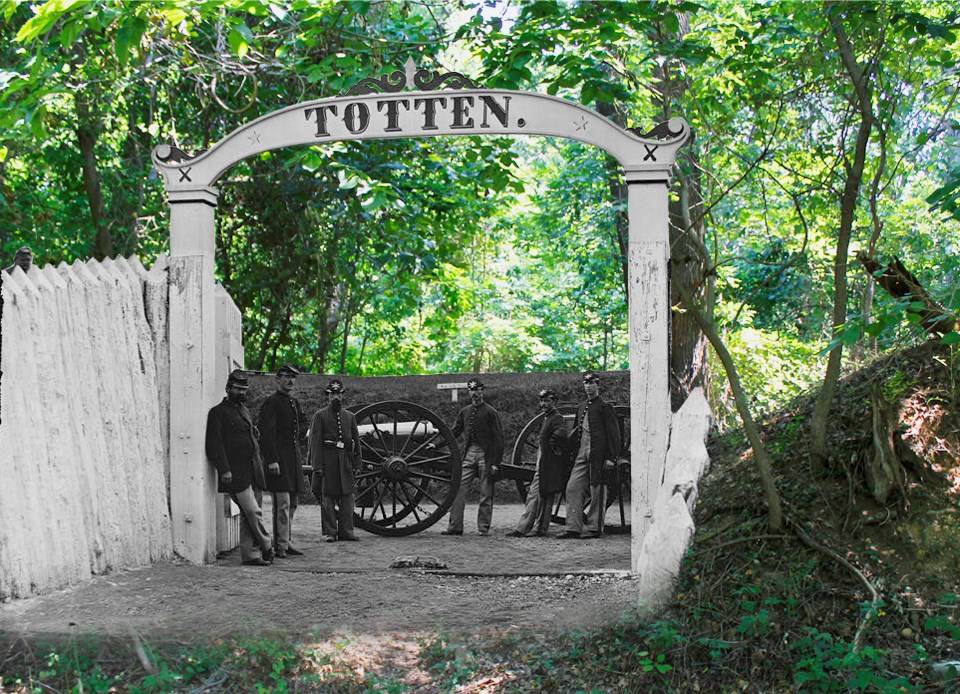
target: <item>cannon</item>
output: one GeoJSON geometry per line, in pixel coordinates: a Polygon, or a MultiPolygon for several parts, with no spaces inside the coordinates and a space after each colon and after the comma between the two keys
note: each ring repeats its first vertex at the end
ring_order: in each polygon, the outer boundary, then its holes
{"type": "MultiPolygon", "coordinates": [[[[452,431],[439,415],[420,405],[403,401],[386,401],[358,407],[355,411],[360,437],[361,461],[356,476],[354,525],[371,533],[386,536],[410,535],[431,527],[447,513],[458,493],[461,479],[461,452],[452,431]]],[[[617,503],[620,523],[607,524],[607,532],[629,532],[629,501],[630,479],[629,446],[629,406],[615,406],[623,443],[621,456],[612,471],[606,471],[604,480],[607,486],[607,507],[617,503]]],[[[524,501],[536,468],[539,428],[543,417],[540,413],[525,425],[516,441],[509,461],[500,465],[501,478],[513,480],[524,501]]],[[[572,431],[577,405],[561,405],[559,409],[572,431]]],[[[565,523],[560,511],[563,501],[561,497],[552,513],[554,522],[565,523]]],[[[310,466],[304,466],[304,474],[310,474],[310,466]]]]}
{"type": "MultiPolygon", "coordinates": [[[[630,461],[630,406],[615,405],[614,409],[618,419],[622,443],[620,456],[612,469],[604,470],[603,481],[607,488],[606,500],[607,510],[615,503],[619,512],[614,518],[614,522],[606,524],[605,533],[624,533],[630,531],[629,496],[631,482],[630,461]]],[[[544,417],[541,412],[525,425],[515,443],[509,462],[500,465],[503,478],[514,480],[518,491],[524,500],[534,476],[539,448],[539,430],[544,417]]],[[[578,405],[564,404],[557,407],[568,425],[568,432],[573,430],[578,405]]],[[[560,513],[564,500],[561,494],[553,510],[552,521],[563,525],[565,519],[560,513]]],[[[565,472],[565,484],[572,469],[569,465],[565,472]]]]}
{"type": "Polygon", "coordinates": [[[417,404],[401,401],[385,401],[361,407],[355,411],[360,437],[361,463],[356,475],[355,512],[355,525],[371,533],[387,536],[410,535],[430,527],[447,513],[459,490],[461,471],[461,453],[452,431],[437,414],[417,404]]]}

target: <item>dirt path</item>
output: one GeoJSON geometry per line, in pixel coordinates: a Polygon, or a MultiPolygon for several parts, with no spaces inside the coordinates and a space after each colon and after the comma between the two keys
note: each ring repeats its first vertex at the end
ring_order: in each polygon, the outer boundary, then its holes
{"type": "Polygon", "coordinates": [[[319,507],[302,506],[295,521],[295,543],[306,556],[280,559],[269,568],[241,566],[237,550],[221,557],[215,565],[197,566],[176,562],[98,577],[90,583],[44,596],[0,605],[0,635],[38,637],[86,633],[128,635],[131,629],[155,639],[167,638],[190,641],[230,634],[281,631],[299,639],[334,632],[373,636],[391,632],[472,632],[526,627],[537,631],[593,625],[614,619],[630,606],[638,592],[635,580],[629,576],[630,535],[609,535],[597,540],[560,540],[553,538],[506,538],[519,515],[520,505],[496,507],[492,535],[480,538],[475,529],[476,507],[467,505],[467,533],[461,537],[440,536],[445,521],[418,535],[391,539],[360,532],[361,542],[325,544],[319,530],[319,507]],[[388,568],[399,557],[432,557],[448,567],[444,572],[388,568]]]}

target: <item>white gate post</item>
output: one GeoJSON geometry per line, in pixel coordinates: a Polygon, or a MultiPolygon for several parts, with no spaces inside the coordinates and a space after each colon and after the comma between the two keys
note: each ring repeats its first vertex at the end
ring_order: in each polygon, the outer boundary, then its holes
{"type": "Polygon", "coordinates": [[[170,272],[169,295],[170,393],[170,500],[174,550],[183,558],[195,563],[213,562],[216,557],[216,476],[205,455],[204,442],[207,412],[221,397],[222,384],[216,379],[216,289],[214,276],[216,191],[210,188],[179,192],[170,196],[170,272]]]}
{"type": "Polygon", "coordinates": [[[651,524],[652,508],[662,480],[668,445],[671,410],[669,394],[669,328],[670,312],[668,274],[669,246],[668,190],[669,170],[627,170],[629,231],[628,279],[630,363],[631,515],[632,530],[631,567],[636,574],[642,543],[651,524]]]}

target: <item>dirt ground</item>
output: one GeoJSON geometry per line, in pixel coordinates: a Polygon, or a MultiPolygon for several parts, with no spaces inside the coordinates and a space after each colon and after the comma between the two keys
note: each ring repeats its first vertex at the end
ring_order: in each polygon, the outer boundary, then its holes
{"type": "MultiPolygon", "coordinates": [[[[361,542],[323,543],[317,505],[300,507],[294,524],[294,543],[306,556],[277,559],[272,567],[241,567],[238,550],[223,554],[214,565],[196,566],[177,561],[96,577],[89,583],[47,595],[0,605],[0,636],[38,639],[87,634],[126,636],[132,632],[152,638],[190,642],[229,635],[280,632],[300,640],[340,633],[381,639],[385,633],[479,633],[518,629],[539,632],[597,625],[617,619],[636,600],[637,582],[630,575],[630,534],[604,536],[594,540],[559,540],[554,537],[563,527],[554,525],[548,538],[506,538],[523,509],[518,503],[495,508],[492,534],[483,538],[476,533],[476,505],[467,505],[465,534],[461,537],[441,536],[446,520],[419,534],[394,539],[358,531],[361,542]],[[448,568],[435,570],[389,568],[401,557],[433,558],[448,568]]],[[[269,504],[266,500],[264,517],[270,519],[269,504]]]]}

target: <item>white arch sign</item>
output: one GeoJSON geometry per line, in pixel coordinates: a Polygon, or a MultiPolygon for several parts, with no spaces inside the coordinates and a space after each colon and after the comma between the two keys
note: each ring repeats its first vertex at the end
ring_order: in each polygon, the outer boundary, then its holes
{"type": "Polygon", "coordinates": [[[620,127],[585,106],[541,93],[477,88],[460,74],[414,70],[409,61],[406,70],[363,81],[344,95],[297,104],[246,123],[205,152],[192,156],[173,146],[158,145],[152,159],[164,179],[170,209],[171,295],[170,491],[175,550],[196,563],[215,560],[215,475],[204,454],[205,413],[221,398],[224,384],[216,380],[214,276],[216,180],[236,163],[263,152],[287,147],[348,140],[475,135],[536,135],[569,138],[600,147],[615,157],[624,168],[628,191],[629,237],[629,337],[630,341],[632,474],[632,565],[635,569],[666,459],[671,412],[669,394],[668,183],[678,150],[689,138],[689,126],[677,118],[643,135],[620,127]]]}

